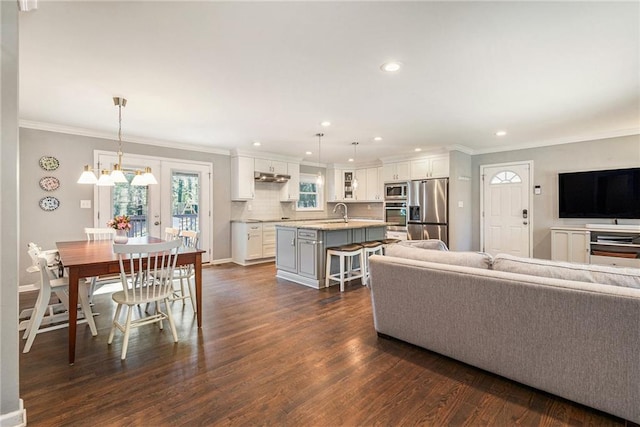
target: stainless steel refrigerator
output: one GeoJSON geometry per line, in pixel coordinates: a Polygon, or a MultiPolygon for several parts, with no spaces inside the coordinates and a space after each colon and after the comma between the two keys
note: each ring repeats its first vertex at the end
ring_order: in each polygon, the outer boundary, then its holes
{"type": "Polygon", "coordinates": [[[445,178],[441,179],[432,179],[411,181],[408,190],[408,212],[407,229],[410,240],[439,239],[448,244],[448,179],[445,178]]]}

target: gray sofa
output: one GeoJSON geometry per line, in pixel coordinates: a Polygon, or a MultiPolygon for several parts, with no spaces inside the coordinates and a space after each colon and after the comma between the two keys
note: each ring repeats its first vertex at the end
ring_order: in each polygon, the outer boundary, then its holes
{"type": "Polygon", "coordinates": [[[499,255],[493,258],[486,254],[423,249],[413,246],[394,245],[387,248],[384,256],[375,255],[370,258],[371,279],[370,283],[375,329],[381,335],[397,338],[533,387],[606,412],[640,424],[640,270],[564,263],[499,255]]]}

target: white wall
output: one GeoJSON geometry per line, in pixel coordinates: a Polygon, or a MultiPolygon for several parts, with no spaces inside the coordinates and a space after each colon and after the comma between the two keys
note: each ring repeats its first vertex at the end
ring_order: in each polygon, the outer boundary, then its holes
{"type": "MultiPolygon", "coordinates": [[[[541,185],[542,195],[534,195],[533,208],[533,256],[537,258],[551,259],[551,246],[550,227],[562,225],[582,225],[588,223],[604,223],[608,220],[568,219],[559,219],[558,212],[557,176],[559,172],[580,171],[602,169],[611,169],[640,166],[640,135],[589,141],[530,149],[478,155],[472,156],[473,192],[473,223],[472,248],[480,249],[480,178],[480,165],[530,160],[534,161],[534,172],[532,186],[541,185]]],[[[620,223],[638,223],[638,220],[620,220],[620,223]]]]}
{"type": "Polygon", "coordinates": [[[450,250],[465,251],[469,251],[472,247],[471,237],[472,233],[472,189],[471,156],[467,154],[457,151],[450,151],[450,157],[449,202],[449,245],[450,250]]]}
{"type": "Polygon", "coordinates": [[[23,420],[22,402],[19,397],[19,339],[17,327],[18,309],[17,257],[19,228],[18,211],[18,53],[18,13],[16,1],[0,1],[0,190],[0,427],[20,425],[23,420]]]}

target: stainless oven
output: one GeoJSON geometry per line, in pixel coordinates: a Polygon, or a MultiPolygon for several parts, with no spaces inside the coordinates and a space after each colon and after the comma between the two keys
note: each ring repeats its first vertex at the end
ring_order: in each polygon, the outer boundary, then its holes
{"type": "Polygon", "coordinates": [[[402,182],[398,183],[384,183],[384,196],[385,200],[406,200],[407,196],[407,188],[408,186],[406,182],[402,182]]]}
{"type": "Polygon", "coordinates": [[[385,222],[397,224],[396,226],[389,226],[388,229],[402,230],[406,230],[407,222],[407,208],[406,201],[400,201],[396,202],[385,202],[384,210],[385,212],[385,222]]]}

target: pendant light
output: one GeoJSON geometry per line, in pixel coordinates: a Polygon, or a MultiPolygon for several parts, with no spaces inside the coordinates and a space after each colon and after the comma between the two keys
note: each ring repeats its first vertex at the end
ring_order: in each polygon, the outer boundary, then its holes
{"type": "MultiPolygon", "coordinates": [[[[126,98],[117,97],[113,97],[114,105],[118,106],[118,152],[117,150],[118,161],[111,170],[104,169],[100,171],[100,179],[96,178],[90,165],[84,165],[84,171],[76,183],[85,184],[94,184],[98,186],[113,186],[117,183],[129,183],[122,168],[123,164],[122,137],[122,108],[126,106],[127,102],[126,98]]],[[[144,186],[151,184],[157,184],[157,181],[153,175],[150,168],[146,167],[144,171],[137,171],[131,185],[144,186]]]]}
{"type": "MultiPolygon", "coordinates": [[[[318,138],[318,167],[320,167],[321,153],[321,139],[324,135],[324,133],[317,133],[316,135],[318,138]]],[[[323,177],[320,168],[318,171],[318,175],[316,179],[316,183],[318,186],[322,186],[324,182],[324,178],[323,177]]]]}
{"type": "MultiPolygon", "coordinates": [[[[355,175],[355,171],[354,174],[352,182],[352,187],[355,189],[357,189],[358,185],[358,181],[355,175]]],[[[360,143],[356,142],[352,142],[352,144],[354,147],[354,154],[353,159],[354,165],[356,162],[356,151],[357,145],[360,143]]]]}

